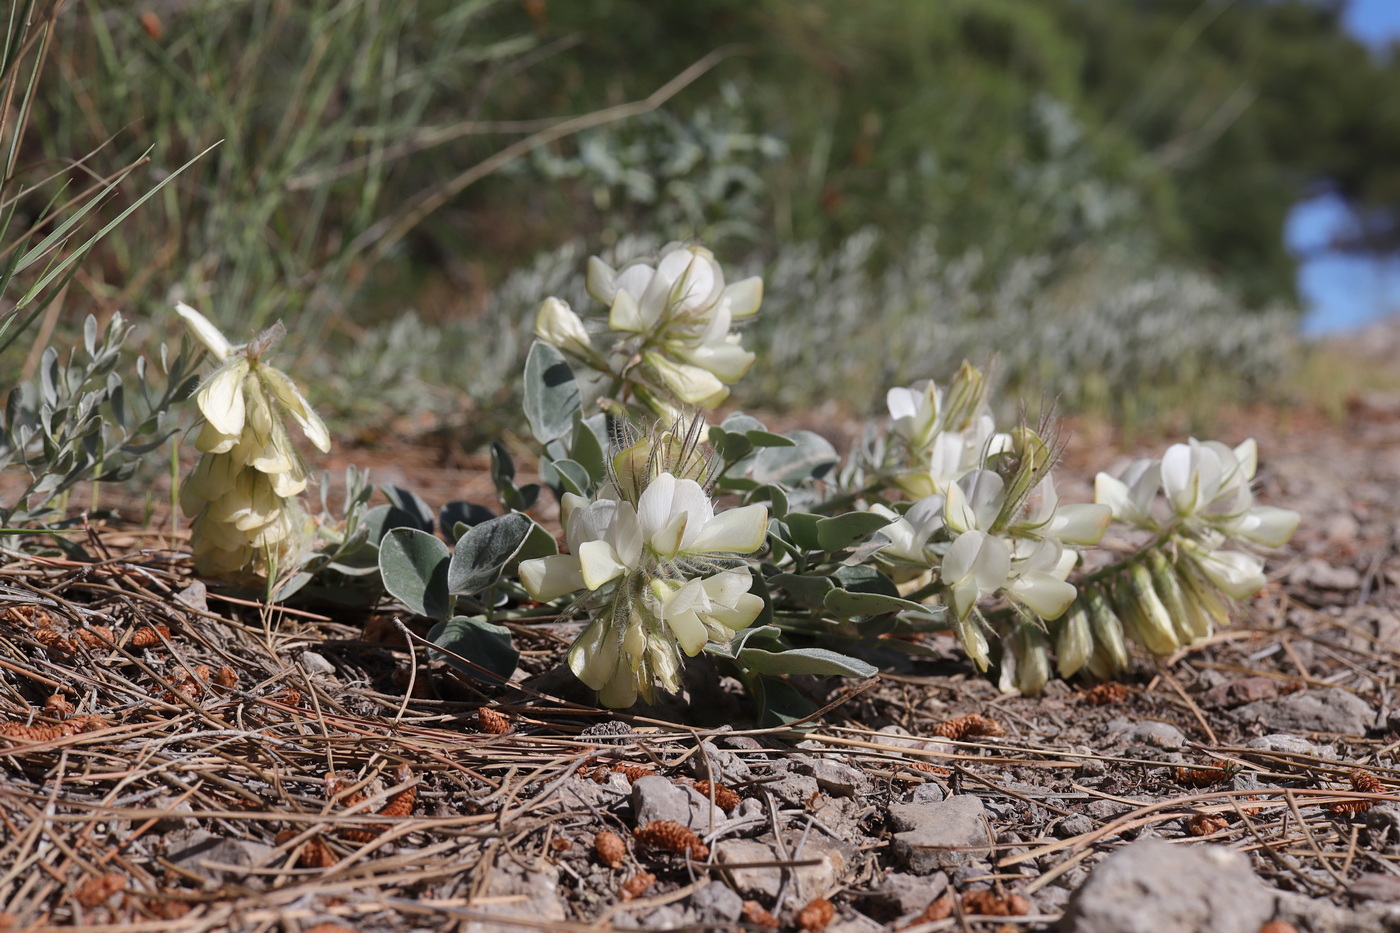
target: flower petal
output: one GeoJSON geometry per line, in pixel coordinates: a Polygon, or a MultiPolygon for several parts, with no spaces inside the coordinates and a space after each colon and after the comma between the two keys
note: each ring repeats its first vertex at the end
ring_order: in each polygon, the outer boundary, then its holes
{"type": "Polygon", "coordinates": [[[763,296],[763,281],[761,277],[755,276],[729,284],[722,293],[722,298],[728,301],[729,311],[734,318],[744,318],[754,315],[759,309],[763,296]]]}
{"type": "Polygon", "coordinates": [[[767,507],[760,505],[749,505],[721,512],[709,520],[685,546],[686,552],[697,554],[750,554],[761,547],[766,537],[768,521],[767,507]]]}
{"type": "Polygon", "coordinates": [[[247,359],[243,357],[235,357],[216,370],[201,387],[196,394],[196,403],[204,417],[223,435],[237,435],[243,431],[245,416],[245,405],[243,385],[249,366],[247,359]]]}
{"type": "Polygon", "coordinates": [[[604,541],[591,541],[581,544],[577,555],[584,584],[590,591],[595,590],[626,572],[628,568],[618,560],[612,545],[604,541]]]}
{"type": "Polygon", "coordinates": [[[533,600],[546,603],[584,587],[579,558],[572,555],[553,555],[520,562],[519,569],[520,581],[533,600]]]}
{"type": "Polygon", "coordinates": [[[198,340],[203,343],[220,363],[226,361],[232,354],[232,346],[219,329],[202,314],[184,302],[177,302],[175,309],[198,340]]]}

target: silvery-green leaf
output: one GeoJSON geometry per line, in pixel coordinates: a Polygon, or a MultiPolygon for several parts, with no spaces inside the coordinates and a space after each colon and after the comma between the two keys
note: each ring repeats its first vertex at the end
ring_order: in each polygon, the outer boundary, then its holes
{"type": "Polygon", "coordinates": [[[435,536],[414,528],[394,528],[387,532],[380,543],[379,566],[385,589],[416,614],[441,619],[450,616],[453,602],[448,585],[448,569],[452,554],[444,543],[435,536]]]}
{"type": "Polygon", "coordinates": [[[824,607],[838,617],[847,619],[859,617],[868,617],[903,611],[921,612],[925,609],[922,605],[899,597],[873,593],[856,593],[840,589],[833,589],[824,596],[824,607]]]}
{"type": "Polygon", "coordinates": [[[828,593],[835,589],[835,585],[827,574],[803,574],[781,573],[769,577],[767,581],[770,587],[780,588],[786,591],[791,601],[804,608],[821,608],[825,605],[824,601],[828,593]]]}
{"type": "Polygon", "coordinates": [[[427,637],[438,649],[428,649],[428,658],[444,661],[455,669],[476,680],[498,684],[507,682],[516,669],[520,653],[513,644],[509,630],[479,618],[457,616],[431,627],[427,637]]]}
{"type": "Polygon", "coordinates": [[[814,524],[820,548],[828,552],[838,551],[863,539],[874,532],[890,523],[890,519],[873,512],[851,512],[840,515],[824,518],[814,524]]]}
{"type": "Polygon", "coordinates": [[[787,486],[794,486],[809,478],[818,478],[826,473],[839,459],[836,451],[828,441],[813,432],[798,430],[787,436],[795,443],[790,447],[765,447],[756,452],[751,477],[758,483],[780,483],[787,486]]]}
{"type": "Polygon", "coordinates": [[[739,652],[739,663],[747,670],[755,673],[777,675],[809,674],[860,677],[870,677],[878,673],[878,668],[862,660],[837,653],[828,649],[811,647],[772,651],[754,647],[746,647],[739,652]]]}
{"type": "Polygon", "coordinates": [[[496,517],[496,513],[484,506],[461,500],[446,503],[438,512],[438,525],[449,537],[450,542],[455,544],[463,532],[456,530],[459,525],[469,528],[490,520],[496,517]]]}
{"type": "Polygon", "coordinates": [[[410,526],[430,533],[435,527],[433,510],[421,497],[409,490],[390,485],[382,485],[379,489],[393,505],[411,518],[410,526]]]}
{"type": "Polygon", "coordinates": [[[470,595],[480,592],[495,583],[502,569],[517,552],[534,525],[529,517],[518,512],[495,518],[469,529],[457,542],[452,552],[447,577],[448,592],[455,595],[470,595]]]}
{"type": "Polygon", "coordinates": [[[573,372],[563,354],[552,346],[542,341],[534,341],[526,360],[524,376],[524,411],[533,433],[541,443],[568,436],[572,428],[574,415],[579,410],[581,401],[579,388],[573,372]]]}

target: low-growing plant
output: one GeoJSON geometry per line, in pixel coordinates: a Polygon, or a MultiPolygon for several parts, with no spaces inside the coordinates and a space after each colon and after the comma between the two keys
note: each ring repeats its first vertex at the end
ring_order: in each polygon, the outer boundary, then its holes
{"type": "Polygon", "coordinates": [[[609,706],[624,706],[680,689],[684,660],[704,651],[732,667],[772,721],[800,719],[812,709],[787,679],[790,674],[873,675],[882,650],[929,651],[924,633],[950,630],[979,671],[996,667],[1003,690],[1037,693],[1053,671],[1111,677],[1129,665],[1128,639],[1160,657],[1209,637],[1235,604],[1263,587],[1262,560],[1251,548],[1284,544],[1298,524],[1297,513],[1256,504],[1250,488],[1258,460],[1255,445],[1191,441],[1097,481],[1095,504],[1061,504],[1051,475],[1059,452],[1052,423],[999,428],[990,412],[988,379],[966,362],[945,387],[926,381],[888,390],[888,420],[871,426],[844,463],[829,442],[809,431],[778,434],[740,411],[713,425],[706,417],[756,361],[733,322],[758,314],[764,287],[756,277],[728,283],[719,262],[703,247],[671,244],[656,257],[613,267],[597,257],[588,264],[587,291],[606,306],[606,317],[584,317],[559,298],[546,298],[536,313],[534,344],[524,364],[524,414],[542,451],[539,476],[560,502],[564,546],[526,515],[541,489],[515,486],[514,467],[501,444],[494,445],[492,473],[505,514],[458,502],[438,516],[451,546],[433,533],[433,511],[411,492],[390,489],[391,510],[364,525],[384,587],[410,611],[439,621],[430,635],[442,656],[473,676],[500,681],[512,673],[516,658],[504,623],[580,616],[585,627],[568,652],[569,668],[609,706]],[[1090,555],[1114,524],[1126,538],[1123,547],[1090,555]],[[739,501],[717,509],[715,496],[739,501]]]}

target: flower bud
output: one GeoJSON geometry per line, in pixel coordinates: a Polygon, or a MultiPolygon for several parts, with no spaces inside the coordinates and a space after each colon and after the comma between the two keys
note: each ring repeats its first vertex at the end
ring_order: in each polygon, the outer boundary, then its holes
{"type": "Polygon", "coordinates": [[[1142,562],[1134,562],[1120,578],[1120,585],[1115,594],[1119,611],[1133,636],[1156,656],[1167,656],[1179,649],[1181,644],[1171,617],[1152,586],[1151,573],[1142,562]]]}
{"type": "Polygon", "coordinates": [[[1036,626],[1020,622],[1004,641],[1004,649],[1002,661],[1003,670],[1000,685],[1004,692],[1015,691],[1027,696],[1038,694],[1050,677],[1050,666],[1047,648],[1044,636],[1036,626]]]}
{"type": "Polygon", "coordinates": [[[1105,676],[1093,667],[1093,659],[1100,659],[1109,671],[1109,677],[1129,667],[1130,660],[1124,638],[1123,623],[1113,609],[1104,593],[1098,587],[1087,587],[1085,596],[1095,648],[1089,667],[1096,676],[1105,676]]]}
{"type": "Polygon", "coordinates": [[[946,392],[942,421],[944,430],[958,432],[969,428],[984,408],[988,387],[985,375],[965,360],[946,392]]]}
{"type": "Polygon", "coordinates": [[[1059,620],[1056,635],[1055,651],[1056,655],[1056,670],[1060,677],[1067,678],[1076,673],[1092,656],[1094,649],[1094,640],[1088,610],[1082,601],[1077,601],[1059,620]]]}
{"type": "Polygon", "coordinates": [[[1160,549],[1153,549],[1147,557],[1153,588],[1172,619],[1178,639],[1184,644],[1196,644],[1209,636],[1211,627],[1208,619],[1189,600],[1181,585],[1176,567],[1160,549]]]}
{"type": "Polygon", "coordinates": [[[537,337],[565,352],[581,358],[591,359],[597,356],[591,345],[591,339],[581,318],[561,299],[550,297],[539,306],[535,319],[534,332],[537,337]]]}

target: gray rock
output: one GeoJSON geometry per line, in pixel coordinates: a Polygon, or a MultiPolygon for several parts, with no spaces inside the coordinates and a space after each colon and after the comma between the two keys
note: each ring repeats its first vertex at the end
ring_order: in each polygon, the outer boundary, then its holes
{"type": "Polygon", "coordinates": [[[743,907],[743,898],[727,885],[722,883],[711,883],[699,889],[690,899],[690,905],[702,921],[719,922],[734,922],[740,917],[743,907]]]}
{"type": "Polygon", "coordinates": [[[1351,693],[1337,688],[1324,688],[1268,700],[1263,700],[1240,707],[1234,712],[1245,721],[1257,720],[1280,732],[1329,733],[1355,735],[1363,735],[1376,723],[1377,712],[1365,701],[1351,693]]]}
{"type": "Polygon", "coordinates": [[[1371,900],[1395,903],[1400,903],[1400,876],[1375,873],[1363,873],[1352,882],[1348,889],[1348,893],[1352,898],[1360,900],[1371,900]]]}
{"type": "Polygon", "coordinates": [[[201,581],[195,581],[177,593],[174,598],[178,602],[198,612],[205,613],[209,611],[207,599],[207,586],[201,581]]]}
{"type": "Polygon", "coordinates": [[[1319,589],[1342,590],[1353,590],[1359,587],[1361,579],[1359,573],[1351,566],[1334,566],[1319,558],[1314,558],[1305,561],[1293,568],[1288,577],[1288,582],[1295,586],[1311,586],[1319,589]]]}
{"type": "Polygon", "coordinates": [[[1275,919],[1287,922],[1308,933],[1391,933],[1400,930],[1400,907],[1382,902],[1364,902],[1352,910],[1348,910],[1326,899],[1313,899],[1297,892],[1277,891],[1275,895],[1277,900],[1275,919]]]}
{"type": "Polygon", "coordinates": [[[821,790],[838,796],[849,797],[870,792],[873,788],[873,782],[863,771],[848,764],[828,758],[821,757],[799,759],[793,763],[793,770],[800,774],[806,774],[812,776],[821,790]]]}
{"type": "MultiPolygon", "coordinates": [[[[698,831],[708,830],[711,822],[711,802],[688,785],[680,785],[663,776],[649,775],[640,778],[632,784],[631,797],[634,819],[638,827],[657,821],[672,821],[698,831]]],[[[715,819],[722,821],[727,817],[716,808],[715,819]]]]}
{"type": "Polygon", "coordinates": [[[1185,744],[1186,738],[1182,731],[1172,724],[1150,720],[1137,723],[1128,732],[1126,736],[1127,740],[1169,751],[1179,750],[1185,744]]]}
{"type": "Polygon", "coordinates": [[[809,775],[789,772],[774,780],[766,782],[758,786],[764,791],[776,797],[782,805],[790,807],[805,807],[814,794],[820,793],[820,789],[815,778],[809,775]]]}
{"type": "Polygon", "coordinates": [[[893,871],[884,877],[876,888],[857,896],[856,903],[863,912],[883,923],[890,923],[899,918],[919,913],[948,888],[948,880],[946,874],[938,872],[922,877],[893,871]]]}
{"type": "MultiPolygon", "coordinates": [[[[940,754],[954,754],[956,750],[955,746],[941,739],[931,739],[912,736],[906,729],[897,725],[889,725],[878,730],[878,744],[900,748],[908,748],[932,752],[940,754]]],[[[928,760],[921,757],[917,760],[928,760]]]]}
{"type": "Polygon", "coordinates": [[[814,832],[802,839],[800,834],[784,835],[789,856],[796,860],[807,861],[816,860],[811,864],[800,865],[791,869],[791,892],[796,904],[803,905],[816,897],[830,897],[840,886],[849,866],[854,863],[857,850],[854,846],[818,835],[814,832]]]}
{"type": "Polygon", "coordinates": [[[717,843],[713,849],[715,863],[725,866],[746,865],[755,867],[725,867],[724,872],[725,881],[744,898],[775,898],[781,888],[783,880],[783,869],[766,864],[778,861],[777,851],[770,844],[753,840],[727,839],[717,843]]]}
{"type": "Polygon", "coordinates": [[[204,878],[213,884],[241,882],[260,889],[264,886],[261,879],[242,869],[265,865],[273,856],[275,848],[262,843],[217,836],[202,830],[195,830],[190,835],[184,847],[169,855],[169,859],[183,870],[204,878]]]}
{"type": "Polygon", "coordinates": [[[311,651],[303,651],[300,658],[303,668],[310,674],[333,674],[336,669],[333,663],[322,655],[311,651]]]}
{"type": "MultiPolygon", "coordinates": [[[[481,901],[474,911],[506,918],[522,918],[537,926],[541,921],[563,921],[566,916],[565,906],[559,892],[559,878],[557,868],[544,861],[532,861],[530,869],[523,867],[508,859],[500,859],[492,866],[481,901]]],[[[509,921],[470,920],[462,928],[465,933],[497,933],[502,930],[519,930],[521,925],[509,921]]]]}
{"type": "Polygon", "coordinates": [[[935,803],[944,800],[947,796],[942,786],[932,781],[929,781],[914,787],[910,794],[910,803],[935,803]]]}
{"type": "Polygon", "coordinates": [[[1059,925],[1060,933],[1254,933],[1273,916],[1274,894],[1252,873],[1246,856],[1227,847],[1216,845],[1176,846],[1154,838],[1130,845],[1109,857],[1094,869],[1085,884],[1073,895],[1059,925]]]}
{"type": "Polygon", "coordinates": [[[1283,733],[1276,733],[1250,739],[1246,744],[1247,748],[1329,758],[1336,758],[1336,747],[1332,745],[1319,745],[1299,736],[1283,733]]]}
{"type": "Polygon", "coordinates": [[[897,859],[907,870],[916,874],[927,874],[944,865],[966,865],[985,856],[985,851],[958,851],[959,847],[986,846],[990,843],[985,823],[985,812],[981,799],[970,795],[958,795],[938,803],[891,804],[891,822],[895,827],[904,826],[909,827],[895,833],[892,848],[897,859]]]}
{"type": "Polygon", "coordinates": [[[745,782],[752,778],[752,770],[742,757],[731,751],[721,748],[710,742],[702,742],[700,751],[690,758],[691,772],[699,780],[716,780],[727,785],[745,782]]]}
{"type": "Polygon", "coordinates": [[[1075,837],[1092,831],[1097,825],[1093,819],[1083,814],[1074,814],[1061,820],[1051,828],[1053,835],[1062,839],[1075,837]]]}

